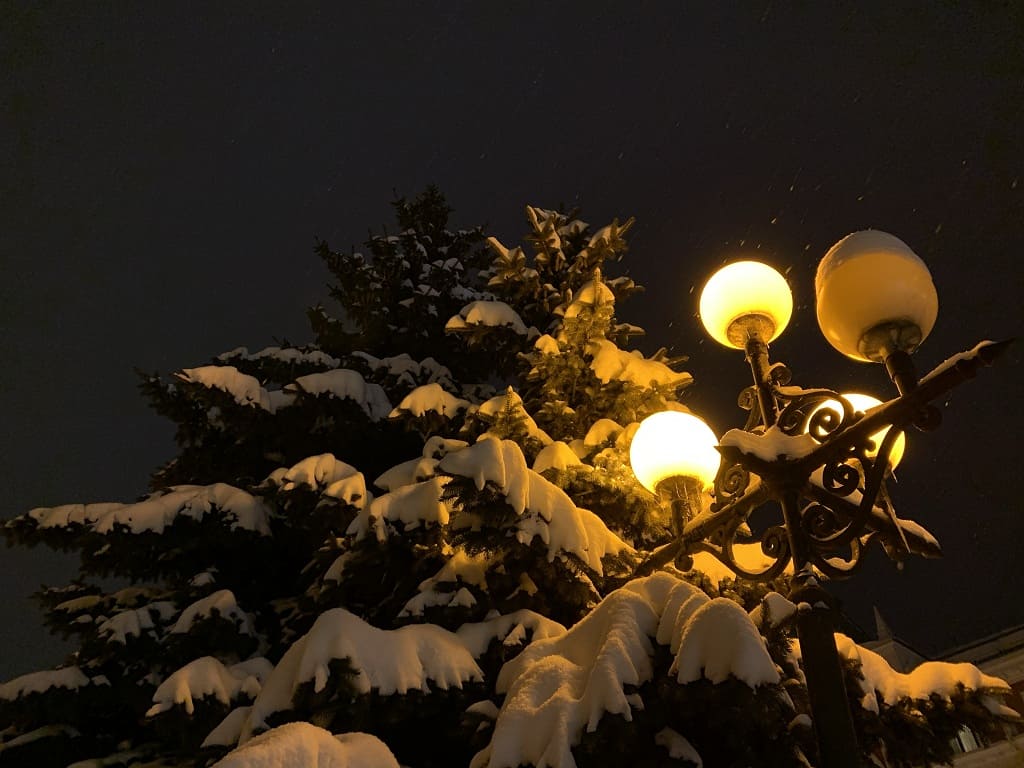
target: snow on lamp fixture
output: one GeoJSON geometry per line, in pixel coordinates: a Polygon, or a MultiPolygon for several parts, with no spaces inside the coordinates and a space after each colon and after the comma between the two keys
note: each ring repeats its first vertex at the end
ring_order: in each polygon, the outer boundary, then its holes
{"type": "Polygon", "coordinates": [[[692,478],[698,480],[702,489],[712,487],[721,459],[715,447],[719,440],[705,422],[692,414],[675,411],[664,411],[652,415],[643,420],[636,432],[630,445],[630,463],[635,475],[642,485],[654,493],[662,481],[674,477],[692,478]]]}
{"type": "Polygon", "coordinates": [[[843,354],[858,361],[883,362],[895,352],[913,353],[931,331],[937,317],[938,305],[937,293],[926,265],[902,240],[890,234],[875,230],[864,230],[848,235],[833,246],[819,264],[815,278],[816,310],[819,326],[829,343],[843,354]]]}
{"type": "Polygon", "coordinates": [[[747,341],[753,339],[768,343],[778,337],[788,324],[793,308],[792,295],[784,277],[771,267],[758,261],[739,261],[727,265],[712,275],[702,289],[699,306],[700,318],[707,332],[717,341],[727,347],[745,349],[747,341]]]}
{"type": "MultiPolygon", "coordinates": [[[[841,397],[848,401],[855,411],[863,413],[882,404],[880,400],[870,395],[859,393],[841,393],[841,397]]],[[[902,459],[905,449],[906,442],[905,435],[901,431],[895,439],[888,458],[889,469],[895,469],[902,459]]],[[[811,428],[815,415],[825,409],[833,410],[842,417],[843,411],[843,404],[835,399],[831,399],[823,402],[810,412],[807,422],[807,429],[811,428]]],[[[889,429],[887,427],[872,434],[869,439],[875,446],[865,451],[868,458],[872,460],[876,458],[879,448],[889,429]]]]}

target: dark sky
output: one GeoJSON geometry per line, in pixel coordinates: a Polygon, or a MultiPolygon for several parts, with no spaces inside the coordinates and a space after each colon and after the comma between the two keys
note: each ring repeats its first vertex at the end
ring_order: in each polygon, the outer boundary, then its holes
{"type": "MultiPolygon", "coordinates": [[[[434,182],[448,195],[461,227],[483,223],[510,245],[525,232],[524,204],[579,206],[592,224],[636,215],[629,270],[648,291],[620,314],[648,328],[647,350],[665,345],[689,355],[697,383],[689,400],[719,432],[742,423],[734,396],[746,382],[742,358],[705,341],[695,317],[698,286],[724,258],[754,255],[788,270],[798,309],[790,330],[772,347],[801,384],[890,392],[883,370],[846,361],[819,337],[813,311],[813,269],[827,247],[850,231],[873,226],[897,234],[928,262],[940,295],[939,323],[917,356],[923,370],[982,339],[1021,335],[1024,237],[1024,15],[1019,4],[644,3],[474,3],[469,2],[333,3],[329,11],[291,2],[269,11],[238,4],[0,3],[0,387],[3,518],[40,506],[79,501],[129,500],[144,490],[149,471],[174,454],[170,426],[148,411],[136,392],[132,367],[169,372],[243,344],[257,350],[279,338],[308,342],[303,309],[325,296],[326,274],[310,251],[315,235],[342,249],[391,222],[392,191],[412,195],[434,182]]],[[[899,512],[930,527],[946,548],[943,561],[911,561],[900,574],[880,555],[839,591],[855,621],[870,625],[871,605],[878,605],[897,634],[928,653],[1024,622],[1019,440],[1024,380],[1020,344],[993,370],[951,394],[941,430],[911,437],[894,495],[899,512]]],[[[73,572],[73,561],[41,551],[0,550],[0,679],[60,660],[27,596],[43,581],[59,583],[73,572]]]]}

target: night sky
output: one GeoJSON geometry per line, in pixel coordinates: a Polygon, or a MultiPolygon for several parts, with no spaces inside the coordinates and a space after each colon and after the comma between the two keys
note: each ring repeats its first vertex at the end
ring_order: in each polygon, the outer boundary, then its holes
{"type": "MultiPolygon", "coordinates": [[[[0,396],[4,518],[60,502],[131,500],[145,490],[149,471],[175,454],[171,426],[144,407],[131,368],[171,372],[244,344],[255,350],[281,339],[309,341],[303,309],[326,297],[326,273],[311,251],[315,236],[343,249],[392,224],[389,200],[435,182],[448,197],[458,226],[484,225],[510,246],[526,232],[524,204],[576,207],[594,226],[636,215],[629,272],[648,292],[619,308],[622,318],[647,327],[646,352],[663,345],[687,355],[697,382],[686,399],[720,433],[743,422],[734,398],[747,379],[742,357],[705,340],[695,314],[700,284],[725,258],[763,258],[788,273],[798,307],[790,329],[771,348],[803,385],[892,392],[882,368],[845,361],[818,333],[813,308],[813,269],[830,244],[852,231],[873,226],[897,234],[929,264],[940,296],[939,323],[916,357],[922,371],[984,338],[1021,336],[1024,238],[1024,5],[1008,3],[833,4],[553,3],[339,2],[328,11],[293,3],[255,12],[248,4],[0,3],[0,396]]],[[[930,654],[1024,621],[1023,512],[1020,493],[1023,369],[1020,342],[996,367],[951,393],[939,432],[912,435],[893,493],[898,512],[931,528],[946,549],[943,561],[910,560],[900,573],[878,552],[858,577],[836,589],[853,620],[871,629],[873,604],[907,643],[930,654]]],[[[42,582],[61,583],[73,573],[74,561],[42,550],[0,550],[0,679],[60,661],[62,646],[47,637],[29,595],[42,582]]]]}

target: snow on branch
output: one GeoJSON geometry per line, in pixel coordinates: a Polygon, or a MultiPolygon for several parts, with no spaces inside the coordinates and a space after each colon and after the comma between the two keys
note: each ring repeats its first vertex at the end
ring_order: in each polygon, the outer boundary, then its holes
{"type": "Polygon", "coordinates": [[[343,480],[357,473],[356,469],[350,465],[338,459],[330,452],[318,455],[307,457],[289,468],[282,467],[274,471],[267,479],[286,491],[302,486],[314,489],[322,489],[339,480],[343,480]]]}
{"type": "Polygon", "coordinates": [[[392,357],[378,358],[363,351],[354,351],[352,357],[361,359],[374,374],[381,374],[395,378],[396,384],[403,384],[413,386],[418,382],[431,383],[443,383],[452,386],[452,372],[445,366],[439,363],[432,357],[428,357],[418,362],[407,353],[403,353],[392,357]]]}
{"type": "Polygon", "coordinates": [[[591,448],[603,445],[610,440],[617,439],[623,430],[622,426],[613,420],[608,418],[601,418],[596,421],[587,432],[583,439],[583,445],[591,448]]]}
{"type": "MultiPolygon", "coordinates": [[[[947,700],[960,688],[986,693],[1010,694],[1012,690],[1004,680],[983,673],[974,665],[967,663],[925,662],[908,673],[901,673],[894,670],[882,656],[853,642],[850,638],[837,632],[835,636],[838,650],[841,656],[860,663],[863,679],[860,683],[863,696],[861,703],[864,708],[877,713],[880,702],[892,706],[904,697],[916,700],[927,700],[934,694],[947,700]]],[[[795,646],[795,652],[799,653],[798,642],[795,646]]]]}
{"type": "Polygon", "coordinates": [[[430,383],[416,388],[403,398],[399,405],[390,412],[389,417],[396,418],[408,413],[415,417],[421,417],[431,412],[450,417],[470,407],[469,402],[449,394],[438,383],[430,383]]]}
{"type": "Polygon", "coordinates": [[[331,452],[305,458],[289,468],[285,467],[278,468],[267,477],[265,482],[284,491],[291,491],[300,488],[320,491],[323,495],[338,499],[359,509],[363,507],[367,498],[367,493],[364,476],[350,465],[338,459],[331,452]]]}
{"type": "Polygon", "coordinates": [[[737,604],[723,599],[710,600],[701,590],[665,572],[631,582],[607,597],[587,616],[562,635],[532,642],[521,654],[505,664],[498,676],[496,691],[506,694],[489,745],[472,760],[472,768],[515,768],[521,764],[576,768],[571,748],[580,742],[584,731],[594,731],[605,713],[617,714],[631,722],[633,707],[643,704],[625,691],[653,679],[653,642],[670,647],[677,657],[673,666],[679,682],[707,677],[715,683],[732,676],[752,687],[779,681],[778,672],[751,620],[737,604]]]}
{"type": "Polygon", "coordinates": [[[226,362],[235,359],[253,362],[268,360],[288,364],[297,365],[301,364],[318,365],[329,368],[337,368],[340,364],[339,360],[318,349],[301,349],[289,347],[269,346],[255,353],[250,353],[247,347],[243,346],[216,356],[218,360],[226,362]]]}
{"type": "Polygon", "coordinates": [[[513,644],[509,640],[519,640],[527,630],[531,632],[534,641],[543,640],[563,636],[567,631],[563,625],[529,609],[521,609],[511,613],[497,616],[484,621],[464,624],[457,629],[456,634],[475,658],[481,657],[487,650],[491,642],[496,639],[502,639],[505,645],[513,644]]]}
{"type": "Polygon", "coordinates": [[[402,523],[406,531],[415,529],[427,523],[445,525],[449,522],[449,509],[440,497],[448,478],[432,478],[421,483],[399,487],[393,491],[373,499],[369,506],[363,508],[349,526],[346,533],[361,540],[372,531],[379,542],[384,542],[388,536],[385,522],[402,523]]]}
{"type": "Polygon", "coordinates": [[[394,491],[401,487],[410,485],[427,480],[435,476],[435,471],[439,460],[421,456],[391,467],[374,480],[374,485],[387,491],[394,491]]]}
{"type": "Polygon", "coordinates": [[[205,656],[190,662],[173,673],[159,685],[153,697],[153,705],[146,713],[146,717],[153,717],[169,710],[178,705],[183,706],[187,714],[192,715],[195,711],[195,701],[207,697],[213,697],[222,704],[229,705],[242,694],[252,700],[259,692],[262,683],[273,670],[273,665],[261,656],[227,667],[213,656],[205,656]]]}
{"type": "MultiPolygon", "coordinates": [[[[51,724],[30,730],[12,738],[0,742],[0,759],[5,759],[4,753],[18,755],[10,762],[15,765],[15,761],[25,764],[25,760],[16,752],[8,752],[8,750],[18,750],[39,741],[63,737],[73,739],[80,737],[82,733],[77,729],[67,724],[51,724]]],[[[13,729],[5,729],[4,734],[10,733],[13,729]]]]}
{"type": "Polygon", "coordinates": [[[311,681],[315,692],[323,692],[330,676],[330,661],[346,658],[355,672],[350,681],[358,693],[365,694],[372,690],[384,695],[403,694],[410,690],[431,691],[431,684],[439,689],[462,688],[464,683],[483,680],[483,674],[469,651],[456,635],[435,625],[410,625],[394,630],[377,629],[343,608],[337,608],[322,613],[308,633],[290,647],[265,682],[251,709],[242,730],[242,744],[266,726],[267,718],[274,713],[288,710],[300,685],[311,681]]]}
{"type": "Polygon", "coordinates": [[[234,593],[224,588],[188,605],[181,613],[171,631],[172,635],[188,633],[196,622],[215,614],[225,620],[236,624],[240,633],[250,635],[254,634],[250,617],[238,606],[234,593]]]}
{"type": "Polygon", "coordinates": [[[543,334],[534,342],[534,348],[541,354],[549,355],[560,354],[561,350],[558,342],[555,338],[548,334],[543,334]]]}
{"type": "Polygon", "coordinates": [[[534,461],[533,468],[535,472],[542,473],[549,469],[564,470],[571,466],[581,465],[582,463],[574,451],[565,443],[561,441],[555,441],[541,450],[534,461]]]}
{"type": "Polygon", "coordinates": [[[667,750],[670,758],[692,762],[697,768],[703,768],[703,761],[699,754],[689,741],[673,729],[666,727],[657,733],[655,737],[655,743],[667,750]]]}
{"type": "Polygon", "coordinates": [[[401,487],[421,482],[435,477],[437,465],[442,457],[452,451],[464,448],[468,445],[465,441],[432,436],[425,442],[421,456],[391,467],[375,479],[373,483],[376,487],[389,491],[394,491],[401,487]]]}
{"type": "Polygon", "coordinates": [[[59,688],[74,690],[93,684],[106,682],[106,678],[88,678],[78,666],[71,666],[55,670],[47,670],[30,673],[20,676],[0,685],[0,700],[11,701],[36,693],[42,693],[53,688],[59,688]]]}
{"type": "Polygon", "coordinates": [[[436,587],[446,583],[462,583],[478,586],[486,592],[487,588],[486,573],[490,563],[487,553],[472,555],[462,549],[457,549],[436,574],[420,583],[417,589],[418,594],[406,602],[398,616],[422,616],[425,608],[441,605],[454,607],[463,603],[466,599],[462,589],[455,593],[440,590],[436,587]]]}
{"type": "Polygon", "coordinates": [[[242,406],[254,407],[272,414],[283,408],[294,405],[297,394],[303,394],[353,400],[372,421],[379,421],[387,417],[392,408],[383,389],[378,384],[366,382],[362,375],[356,371],[348,369],[337,369],[301,376],[281,390],[266,391],[255,377],[240,372],[232,366],[222,365],[211,365],[186,369],[175,375],[182,381],[221,391],[232,396],[236,403],[242,406]]]}
{"type": "Polygon", "coordinates": [[[592,308],[607,305],[614,306],[615,298],[610,288],[602,280],[591,280],[580,287],[573,297],[572,301],[564,310],[564,317],[569,318],[577,317],[580,313],[592,308]]]}
{"type": "Polygon", "coordinates": [[[527,336],[531,335],[518,313],[510,306],[504,302],[480,300],[472,302],[461,309],[459,314],[451,317],[447,322],[445,328],[445,332],[456,332],[465,331],[475,327],[502,327],[507,328],[519,335],[527,336]]]}
{"type": "Polygon", "coordinates": [[[507,407],[511,407],[517,417],[521,418],[528,436],[536,440],[543,446],[550,445],[553,441],[549,434],[540,428],[526,409],[520,395],[510,387],[506,391],[491,398],[479,405],[476,413],[481,416],[489,423],[493,423],[507,407]]]}
{"type": "Polygon", "coordinates": [[[156,493],[140,502],[125,504],[120,503],[74,504],[48,508],[36,508],[26,514],[42,528],[56,528],[77,525],[88,527],[95,533],[110,534],[116,526],[126,529],[133,534],[148,532],[161,533],[181,516],[199,521],[216,511],[232,522],[230,528],[253,531],[262,535],[269,535],[268,518],[271,510],[263,500],[233,486],[218,483],[207,486],[174,486],[164,492],[156,493]]]}
{"type": "Polygon", "coordinates": [[[522,764],[575,768],[571,747],[579,742],[584,728],[593,732],[605,712],[619,713],[629,721],[632,716],[624,685],[637,686],[651,678],[653,648],[649,638],[656,630],[658,617],[652,606],[635,592],[620,590],[611,595],[563,636],[535,642],[502,668],[497,681],[497,692],[507,694],[495,724],[491,742],[472,761],[471,768],[514,768],[522,764]]]}
{"type": "Polygon", "coordinates": [[[269,392],[261,386],[259,380],[254,377],[240,372],[233,366],[208,365],[194,368],[187,368],[176,374],[177,378],[185,382],[197,384],[210,389],[216,389],[231,395],[240,406],[253,406],[272,413],[274,406],[269,392]]]}
{"type": "Polygon", "coordinates": [[[677,682],[686,683],[705,678],[714,683],[720,683],[732,677],[742,680],[752,687],[780,682],[779,672],[768,654],[765,642],[747,613],[736,603],[726,598],[716,598],[697,609],[686,623],[672,670],[677,673],[677,682]]]}
{"type": "Polygon", "coordinates": [[[517,540],[528,545],[538,535],[548,548],[548,560],[552,561],[562,552],[573,553],[599,574],[603,572],[601,562],[605,555],[632,549],[605,526],[601,519],[588,510],[577,507],[565,492],[528,467],[521,449],[515,442],[486,436],[472,446],[446,455],[439,464],[439,471],[471,479],[479,490],[489,483],[496,487],[519,517],[517,540]]]}
{"type": "Polygon", "coordinates": [[[121,611],[99,624],[97,634],[101,637],[105,637],[107,641],[127,645],[129,637],[135,638],[139,637],[144,633],[155,634],[156,626],[154,619],[154,615],[162,622],[166,622],[173,616],[176,609],[170,601],[160,601],[145,605],[140,608],[121,611]]]}
{"type": "Polygon", "coordinates": [[[400,768],[397,760],[385,744],[377,737],[367,733],[357,732],[334,735],[323,729],[306,722],[294,722],[277,727],[254,738],[224,757],[213,768],[293,768],[297,766],[318,766],[325,768],[400,768]]]}
{"type": "Polygon", "coordinates": [[[621,349],[613,342],[605,339],[591,342],[587,347],[592,359],[590,367],[599,380],[606,384],[614,380],[623,381],[644,387],[663,385],[668,386],[682,386],[692,383],[692,375],[686,372],[676,372],[662,362],[645,358],[639,350],[628,352],[621,349]]]}
{"type": "Polygon", "coordinates": [[[492,483],[509,498],[509,502],[518,514],[522,514],[526,507],[528,487],[521,479],[526,467],[521,449],[511,441],[503,441],[493,437],[485,437],[472,446],[446,455],[439,464],[439,469],[446,473],[471,478],[479,491],[488,483],[492,483]],[[517,493],[510,497],[510,492],[514,485],[517,493]]]}
{"type": "Polygon", "coordinates": [[[283,387],[286,393],[300,392],[314,396],[325,395],[333,398],[354,400],[372,421],[379,421],[387,417],[393,408],[382,387],[378,384],[366,382],[359,372],[348,369],[338,369],[300,377],[294,382],[283,387]]]}

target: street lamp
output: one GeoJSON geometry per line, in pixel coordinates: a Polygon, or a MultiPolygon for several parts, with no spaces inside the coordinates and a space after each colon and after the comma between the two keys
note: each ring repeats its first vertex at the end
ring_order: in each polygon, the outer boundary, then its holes
{"type": "MultiPolygon", "coordinates": [[[[793,310],[787,281],[768,265],[747,261],[728,265],[709,278],[700,296],[700,317],[709,335],[721,344],[744,351],[754,381],[739,400],[750,412],[745,428],[727,431],[716,448],[720,456],[711,505],[675,514],[677,538],[653,552],[637,571],[642,575],[673,561],[686,565],[695,551],[709,552],[741,578],[767,582],[791,567],[794,576],[790,599],[797,604],[796,625],[821,761],[824,768],[855,768],[859,755],[834,636],[829,596],[819,578],[846,578],[859,566],[866,546],[877,540],[894,559],[910,553],[936,558],[941,551],[928,532],[896,516],[884,484],[902,454],[905,428],[934,429],[940,416],[930,403],[1001,355],[1009,342],[984,342],[949,359],[919,381],[910,356],[930,333],[937,315],[937,297],[928,269],[906,244],[890,234],[870,230],[849,235],[830,249],[818,267],[815,283],[817,316],[822,333],[837,350],[857,361],[884,363],[900,395],[885,403],[866,403],[830,389],[791,387],[789,369],[768,359],[768,344],[783,332],[793,310]],[[743,539],[759,541],[768,563],[757,568],[737,561],[733,545],[743,539]],[[775,515],[775,524],[753,531],[747,521],[760,512],[775,515]]],[[[692,471],[688,459],[674,472],[670,461],[659,455],[655,489],[693,488],[692,471]]],[[[642,446],[630,449],[635,472],[644,483],[644,444],[643,424],[634,437],[642,446]]]]}
{"type": "Polygon", "coordinates": [[[630,463],[637,478],[644,487],[660,496],[662,502],[668,505],[672,514],[673,533],[678,537],[682,535],[686,523],[702,511],[701,495],[713,486],[720,462],[720,456],[716,449],[718,438],[706,423],[693,414],[675,411],[662,411],[654,414],[643,420],[633,437],[630,446],[630,463]]]}

